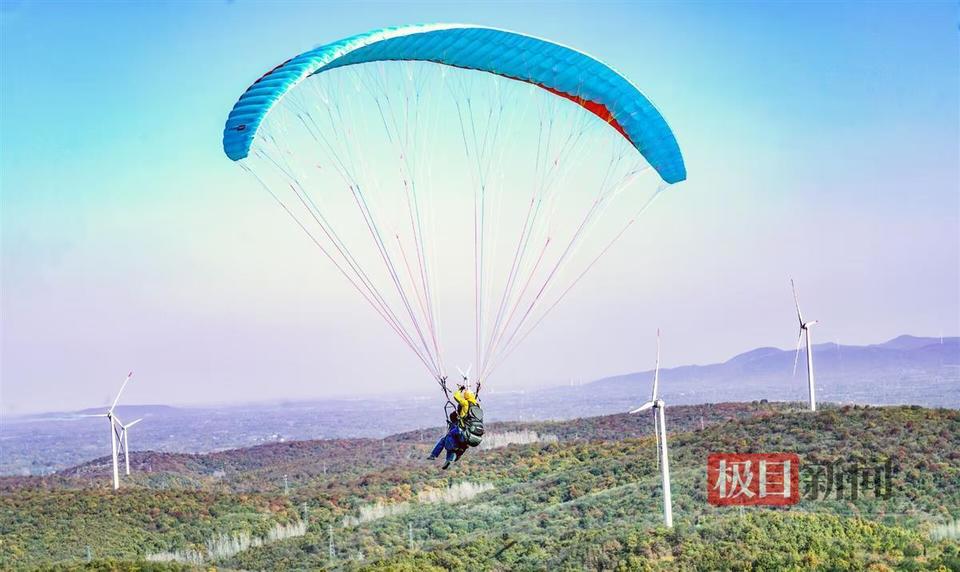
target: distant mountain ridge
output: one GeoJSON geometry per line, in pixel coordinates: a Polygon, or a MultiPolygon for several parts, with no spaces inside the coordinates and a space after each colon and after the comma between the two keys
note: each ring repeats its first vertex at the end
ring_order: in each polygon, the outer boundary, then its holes
{"type": "MultiPolygon", "coordinates": [[[[858,396],[879,398],[885,389],[891,394],[902,389],[905,382],[915,378],[918,383],[943,382],[943,389],[954,389],[941,397],[953,399],[940,405],[960,406],[957,382],[960,369],[960,337],[931,338],[903,335],[883,343],[861,346],[822,343],[813,345],[814,369],[819,395],[826,401],[859,401],[858,396]]],[[[805,358],[802,350],[794,376],[795,350],[763,347],[739,354],[722,363],[663,368],[660,373],[665,396],[679,398],[688,403],[688,398],[697,395],[708,401],[739,400],[749,397],[781,400],[801,399],[805,396],[806,374],[805,358]],[[745,394],[743,390],[752,390],[754,394],[745,394]]],[[[654,371],[647,370],[599,379],[583,386],[592,390],[623,390],[623,385],[649,386],[654,371]]]]}
{"type": "MultiPolygon", "coordinates": [[[[147,404],[141,405],[129,405],[119,404],[116,409],[116,413],[124,418],[132,418],[132,416],[157,415],[168,414],[178,409],[174,407],[166,405],[147,404]]],[[[77,414],[86,415],[103,413],[108,406],[103,407],[94,407],[81,410],[75,413],[77,414]]]]}
{"type": "MultiPolygon", "coordinates": [[[[901,335],[885,342],[861,346],[825,342],[813,345],[815,374],[820,395],[824,401],[860,402],[853,396],[860,393],[856,381],[869,381],[875,391],[878,383],[888,382],[890,392],[903,388],[896,382],[911,376],[933,376],[935,380],[960,382],[960,337],[924,337],[901,335]]],[[[736,355],[724,362],[704,365],[694,364],[661,369],[664,395],[684,403],[736,401],[763,399],[784,401],[805,399],[806,367],[802,348],[794,375],[795,350],[772,347],[760,347],[736,355]],[[742,389],[760,390],[759,394],[744,394],[742,389]]],[[[578,386],[558,386],[524,393],[546,395],[587,392],[597,397],[596,390],[624,390],[623,385],[638,385],[639,395],[644,395],[644,385],[649,386],[654,372],[650,369],[601,378],[578,386]]],[[[198,406],[183,408],[165,405],[121,405],[116,410],[122,418],[182,414],[215,408],[198,406]]],[[[267,408],[286,407],[303,409],[312,405],[356,402],[358,410],[367,410],[374,398],[358,398],[354,400],[336,399],[265,404],[267,408]]],[[[17,419],[23,420],[98,414],[103,412],[107,405],[75,411],[31,414],[17,419]]],[[[956,391],[946,394],[957,399],[941,403],[922,403],[935,406],[960,407],[960,386],[952,384],[956,391]]],[[[486,395],[486,402],[508,399],[512,391],[486,395]]],[[[890,403],[913,403],[906,396],[891,396],[890,403]]],[[[222,407],[228,409],[258,407],[253,404],[222,407]]],[[[864,403],[886,403],[867,399],[864,403]]]]}
{"type": "MultiPolygon", "coordinates": [[[[390,396],[379,399],[338,399],[209,407],[173,407],[154,405],[120,405],[117,412],[126,421],[144,417],[131,436],[133,450],[150,449],[167,452],[198,453],[293,440],[359,438],[382,438],[395,433],[439,426],[443,421],[442,401],[435,398],[390,396]],[[380,421],[371,425],[371,415],[380,421]]],[[[819,402],[884,405],[907,404],[960,409],[960,339],[901,336],[883,343],[853,347],[828,343],[814,345],[814,358],[819,402]]],[[[763,346],[737,355],[722,363],[665,368],[661,371],[662,395],[669,406],[727,402],[780,401],[805,402],[807,395],[804,356],[800,356],[797,372],[793,375],[794,351],[763,346]]],[[[110,453],[105,423],[81,415],[102,413],[107,405],[76,412],[6,418],[0,448],[0,474],[43,474],[110,453]]],[[[653,372],[649,370],[600,379],[586,384],[524,391],[489,392],[482,397],[489,422],[559,420],[623,413],[643,403],[649,395],[653,372]]],[[[503,380],[500,387],[510,387],[510,380],[503,380]]]]}

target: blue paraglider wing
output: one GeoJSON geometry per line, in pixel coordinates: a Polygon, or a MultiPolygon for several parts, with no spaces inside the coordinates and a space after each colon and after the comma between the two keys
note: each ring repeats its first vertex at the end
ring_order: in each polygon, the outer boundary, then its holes
{"type": "Polygon", "coordinates": [[[240,160],[246,157],[261,122],[272,107],[292,88],[311,75],[348,65],[391,60],[424,61],[487,72],[536,85],[579,104],[608,123],[628,140],[668,184],[686,179],[684,162],[674,135],[657,109],[633,84],[608,66],[576,50],[541,39],[498,29],[456,24],[434,24],[382,29],[355,36],[322,46],[294,57],[273,69],[248,88],[235,105],[226,122],[223,143],[225,153],[231,160],[240,160]]]}

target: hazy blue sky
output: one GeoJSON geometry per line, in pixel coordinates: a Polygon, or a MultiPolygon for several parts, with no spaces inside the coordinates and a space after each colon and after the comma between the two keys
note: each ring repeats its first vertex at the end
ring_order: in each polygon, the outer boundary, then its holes
{"type": "Polygon", "coordinates": [[[816,340],[872,344],[902,333],[956,335],[960,329],[960,238],[958,17],[956,2],[922,3],[427,3],[187,2],[147,3],[0,2],[0,180],[2,191],[2,411],[13,412],[86,406],[107,401],[129,368],[138,371],[128,401],[182,403],[306,397],[405,390],[428,394],[433,389],[412,358],[362,302],[332,280],[333,275],[239,168],[223,156],[220,143],[224,118],[239,94],[262,73],[297,53],[336,39],[383,26],[438,21],[471,22],[527,32],[577,47],[609,63],[635,82],[658,106],[679,138],[690,177],[658,202],[648,217],[537,332],[501,372],[500,388],[649,369],[654,330],[664,329],[664,365],[713,362],[760,345],[792,346],[796,336],[788,278],[797,278],[806,313],[823,321],[816,340]]]}

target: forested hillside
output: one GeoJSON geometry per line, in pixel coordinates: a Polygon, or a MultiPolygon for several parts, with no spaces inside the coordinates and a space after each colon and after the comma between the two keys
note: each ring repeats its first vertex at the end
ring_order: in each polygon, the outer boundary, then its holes
{"type": "MultiPolygon", "coordinates": [[[[910,407],[841,407],[812,414],[790,404],[752,404],[679,407],[668,409],[675,529],[661,527],[660,483],[649,417],[620,415],[554,423],[492,425],[491,441],[519,443],[486,450],[472,450],[448,472],[423,459],[438,431],[411,432],[383,440],[345,440],[284,443],[205,455],[137,454],[134,473],[118,494],[108,489],[103,459],[48,478],[0,479],[0,562],[3,568],[109,566],[141,567],[145,558],[172,560],[150,566],[211,565],[231,569],[541,569],[545,570],[616,569],[960,569],[956,522],[960,517],[960,411],[910,407]],[[826,495],[805,494],[798,505],[782,509],[717,507],[707,504],[706,459],[709,452],[797,452],[806,470],[815,465],[880,466],[890,460],[893,487],[887,499],[866,488],[854,498],[848,489],[826,495]]],[[[802,470],[800,479],[809,490],[810,471],[802,470]]]]}

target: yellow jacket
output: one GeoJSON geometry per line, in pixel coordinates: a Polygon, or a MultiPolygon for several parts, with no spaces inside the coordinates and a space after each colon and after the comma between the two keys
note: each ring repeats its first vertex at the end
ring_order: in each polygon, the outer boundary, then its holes
{"type": "Polygon", "coordinates": [[[476,397],[469,389],[461,390],[458,389],[453,396],[455,400],[459,405],[459,409],[458,414],[461,419],[465,418],[471,405],[475,405],[478,403],[476,397]]]}

